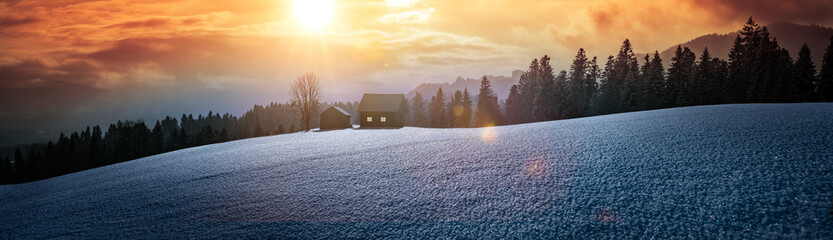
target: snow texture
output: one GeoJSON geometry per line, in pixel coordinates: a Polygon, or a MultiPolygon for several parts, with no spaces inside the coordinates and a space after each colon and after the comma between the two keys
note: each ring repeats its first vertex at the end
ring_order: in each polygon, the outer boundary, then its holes
{"type": "Polygon", "coordinates": [[[0,239],[95,238],[115,239],[244,238],[554,238],[609,239],[646,238],[736,239],[785,238],[817,239],[833,237],[833,218],[829,214],[833,192],[833,104],[809,103],[805,104],[758,104],[691,107],[610,115],[578,119],[476,129],[428,129],[342,130],[278,135],[187,149],[25,184],[0,186],[0,239]]]}

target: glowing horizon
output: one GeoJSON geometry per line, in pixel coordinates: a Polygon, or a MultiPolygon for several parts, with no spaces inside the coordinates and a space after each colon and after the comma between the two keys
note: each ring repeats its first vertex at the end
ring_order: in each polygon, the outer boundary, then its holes
{"type": "Polygon", "coordinates": [[[735,32],[750,15],[763,24],[782,21],[830,26],[833,21],[833,2],[812,0],[755,2],[744,0],[719,1],[709,0],[650,1],[644,0],[539,1],[335,0],[245,0],[233,2],[189,0],[92,1],[88,0],[0,0],[0,71],[0,95],[5,96],[0,112],[6,126],[26,125],[32,132],[87,123],[97,116],[126,119],[155,118],[161,115],[187,112],[242,111],[252,105],[285,100],[289,81],[306,72],[314,72],[321,78],[325,101],[358,100],[362,92],[407,92],[420,83],[450,82],[459,77],[478,78],[484,75],[510,75],[513,70],[525,69],[531,59],[549,55],[556,70],[568,69],[577,48],[584,48],[589,56],[602,59],[614,53],[626,37],[630,39],[637,53],[661,50],[705,34],[735,32]],[[58,119],[35,124],[31,119],[58,119]]]}

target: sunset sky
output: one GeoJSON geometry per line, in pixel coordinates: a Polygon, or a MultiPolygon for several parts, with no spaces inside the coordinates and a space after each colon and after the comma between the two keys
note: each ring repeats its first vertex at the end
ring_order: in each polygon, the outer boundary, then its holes
{"type": "Polygon", "coordinates": [[[660,50],[705,34],[730,32],[738,29],[750,15],[764,23],[783,21],[830,26],[833,21],[833,1],[823,0],[786,1],[704,0],[657,1],[653,0],[567,0],[563,1],[481,0],[457,1],[402,0],[374,1],[318,0],[297,1],[265,0],[209,1],[185,0],[86,1],[81,0],[0,0],[0,136],[0,145],[7,145],[11,136],[34,132],[52,135],[55,130],[75,131],[86,125],[108,123],[120,119],[154,119],[168,115],[206,113],[210,110],[240,114],[255,104],[287,100],[288,83],[303,72],[316,72],[321,78],[326,100],[358,100],[363,92],[391,92],[406,93],[421,82],[452,82],[457,76],[508,75],[515,69],[524,69],[531,59],[547,54],[552,57],[555,70],[565,69],[578,48],[585,48],[591,56],[603,58],[614,53],[624,38],[630,38],[637,52],[660,50]]]}

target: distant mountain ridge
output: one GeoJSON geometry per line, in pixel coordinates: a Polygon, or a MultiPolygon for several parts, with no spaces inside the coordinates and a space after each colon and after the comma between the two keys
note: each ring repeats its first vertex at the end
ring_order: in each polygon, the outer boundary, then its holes
{"type": "MultiPolygon", "coordinates": [[[[807,43],[811,51],[813,60],[817,69],[821,66],[822,57],[827,46],[830,42],[830,38],[833,34],[833,28],[816,25],[803,25],[785,22],[779,22],[765,25],[772,36],[776,38],[780,46],[787,49],[794,60],[802,44],[807,43]]],[[[660,56],[666,65],[670,65],[675,50],[678,45],[690,48],[699,57],[702,53],[705,47],[708,47],[709,51],[713,57],[717,57],[724,60],[728,60],[728,55],[735,39],[739,32],[736,31],[724,34],[708,34],[693,39],[685,43],[674,45],[660,52],[660,56]]],[[[637,54],[637,59],[642,60],[645,53],[637,54]]]]}
{"type": "MultiPolygon", "coordinates": [[[[469,92],[472,96],[477,96],[480,86],[481,78],[468,78],[458,77],[453,83],[423,83],[419,85],[413,90],[407,93],[406,96],[409,100],[414,96],[416,92],[420,92],[426,101],[430,101],[431,97],[436,95],[437,90],[442,87],[444,94],[448,96],[458,90],[462,91],[467,88],[469,92]]],[[[497,94],[498,98],[501,102],[507,98],[512,85],[518,83],[522,71],[520,70],[513,71],[511,76],[497,76],[489,75],[485,76],[491,81],[493,91],[497,94]]]]}

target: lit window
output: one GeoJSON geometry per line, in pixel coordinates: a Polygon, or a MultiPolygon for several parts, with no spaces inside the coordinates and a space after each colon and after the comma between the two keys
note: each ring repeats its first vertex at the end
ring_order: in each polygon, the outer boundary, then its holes
{"type": "Polygon", "coordinates": [[[386,122],[386,117],[380,117],[380,122],[386,122]]]}
{"type": "Polygon", "coordinates": [[[367,117],[367,121],[366,119],[367,122],[372,122],[373,121],[372,117],[367,117]]]}

